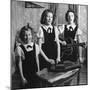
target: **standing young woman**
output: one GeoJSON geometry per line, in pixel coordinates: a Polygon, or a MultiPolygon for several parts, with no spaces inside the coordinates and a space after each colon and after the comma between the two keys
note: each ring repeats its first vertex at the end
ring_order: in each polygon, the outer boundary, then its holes
{"type": "MultiPolygon", "coordinates": [[[[70,44],[74,43],[81,42],[81,41],[80,37],[82,33],[80,29],[79,29],[77,24],[76,23],[77,16],[76,15],[74,11],[72,10],[68,10],[65,15],[65,20],[66,18],[67,23],[68,24],[64,25],[64,41],[60,42],[62,41],[59,42],[63,44],[61,45],[67,45],[69,42],[69,44],[72,43],[70,44]]],[[[68,54],[63,57],[63,60],[70,60],[75,62],[77,59],[77,53],[79,52],[79,56],[80,62],[82,60],[81,55],[81,49],[80,48],[82,47],[79,47],[79,51],[78,50],[76,46],[75,48],[74,46],[73,51],[71,55],[68,55],[68,54]]]]}
{"type": "Polygon", "coordinates": [[[45,68],[46,67],[48,68],[52,65],[50,64],[55,64],[55,60],[57,63],[60,61],[60,47],[58,35],[59,34],[58,29],[54,26],[52,25],[53,19],[53,14],[51,10],[47,9],[45,10],[44,10],[41,16],[41,27],[40,27],[38,35],[39,39],[39,45],[41,50],[43,51],[45,58],[42,58],[40,54],[40,65],[41,69],[45,68]]]}

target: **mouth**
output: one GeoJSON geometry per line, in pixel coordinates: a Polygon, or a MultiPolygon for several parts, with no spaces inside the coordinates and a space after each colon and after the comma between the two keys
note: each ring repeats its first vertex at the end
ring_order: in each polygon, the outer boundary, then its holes
{"type": "Polygon", "coordinates": [[[26,42],[30,41],[32,39],[25,39],[26,42]]]}
{"type": "Polygon", "coordinates": [[[51,23],[51,21],[46,21],[49,23],[51,23]]]}

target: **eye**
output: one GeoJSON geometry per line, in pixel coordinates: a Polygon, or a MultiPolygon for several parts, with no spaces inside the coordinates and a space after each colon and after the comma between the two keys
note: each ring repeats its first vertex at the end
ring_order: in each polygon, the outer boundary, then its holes
{"type": "Polygon", "coordinates": [[[24,39],[25,38],[28,36],[24,35],[24,39]]]}
{"type": "Polygon", "coordinates": [[[32,34],[30,32],[29,36],[32,37],[32,34]]]}

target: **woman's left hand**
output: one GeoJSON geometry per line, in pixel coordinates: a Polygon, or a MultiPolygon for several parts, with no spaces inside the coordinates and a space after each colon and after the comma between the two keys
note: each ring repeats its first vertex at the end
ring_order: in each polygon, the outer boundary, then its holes
{"type": "Polygon", "coordinates": [[[66,41],[62,41],[62,45],[66,45],[67,44],[66,41]]]}
{"type": "Polygon", "coordinates": [[[61,61],[60,58],[57,58],[56,61],[56,63],[59,63],[61,61]]]}
{"type": "Polygon", "coordinates": [[[55,60],[51,59],[49,59],[49,61],[51,64],[55,64],[55,60]]]}

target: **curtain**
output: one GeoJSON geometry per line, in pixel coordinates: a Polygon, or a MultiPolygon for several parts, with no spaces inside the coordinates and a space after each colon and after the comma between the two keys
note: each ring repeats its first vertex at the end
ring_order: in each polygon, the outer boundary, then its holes
{"type": "MultiPolygon", "coordinates": [[[[78,10],[76,9],[78,9],[77,5],[73,4],[69,4],[68,7],[68,9],[70,9],[74,11],[76,15],[77,17],[78,15],[78,10]]],[[[76,18],[76,24],[78,24],[78,20],[76,18]]]]}
{"type": "Polygon", "coordinates": [[[57,13],[58,3],[49,3],[49,9],[53,11],[53,25],[57,25],[56,24],[57,13]]]}

